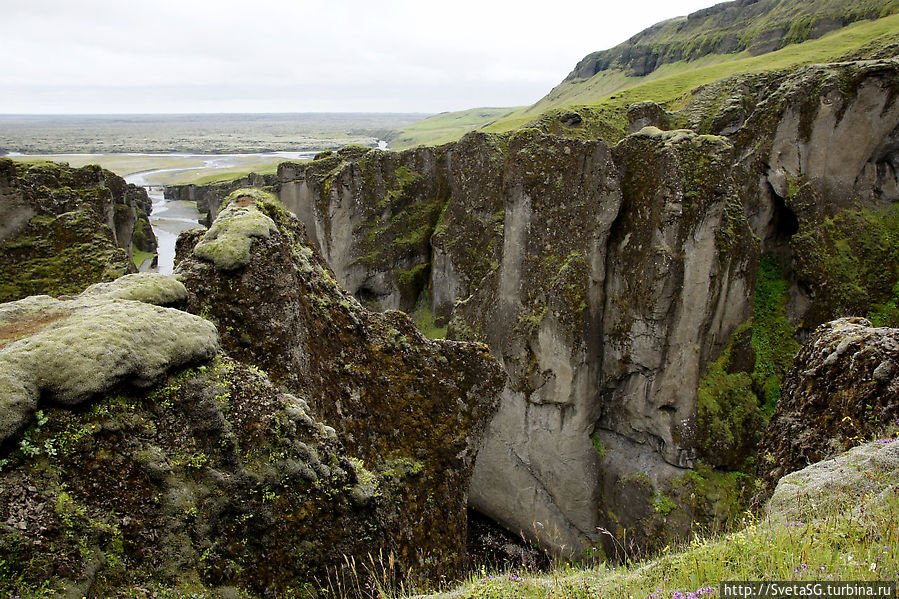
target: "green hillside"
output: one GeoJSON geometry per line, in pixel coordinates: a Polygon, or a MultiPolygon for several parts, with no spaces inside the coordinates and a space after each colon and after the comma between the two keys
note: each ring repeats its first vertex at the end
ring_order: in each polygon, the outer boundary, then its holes
{"type": "Polygon", "coordinates": [[[392,149],[403,149],[420,145],[437,145],[447,142],[454,141],[469,131],[500,119],[507,118],[514,112],[525,108],[489,108],[485,107],[453,112],[444,112],[433,116],[401,129],[394,135],[387,138],[392,149]]]}
{"type": "Polygon", "coordinates": [[[575,106],[583,117],[588,106],[586,124],[573,132],[577,137],[617,131],[622,135],[626,124],[623,111],[628,103],[649,99],[676,111],[680,98],[697,87],[736,75],[759,73],[848,58],[870,56],[880,49],[899,42],[899,0],[818,0],[810,3],[793,0],[741,0],[717,5],[693,14],[657,24],[612,49],[591,54],[584,58],[567,77],[546,96],[532,106],[515,109],[476,109],[459,113],[444,113],[404,128],[390,143],[393,149],[451,141],[474,129],[502,132],[528,125],[543,125],[555,120],[559,112],[575,106]],[[597,124],[592,117],[604,121],[597,124]]]}

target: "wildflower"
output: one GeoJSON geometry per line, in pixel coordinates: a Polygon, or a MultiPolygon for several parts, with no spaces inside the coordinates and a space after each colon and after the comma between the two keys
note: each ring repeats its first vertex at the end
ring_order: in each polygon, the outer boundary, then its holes
{"type": "Polygon", "coordinates": [[[845,416],[841,421],[841,422],[845,422],[849,421],[850,422],[852,421],[851,417],[847,416],[845,416]]]}
{"type": "Polygon", "coordinates": [[[882,438],[884,439],[879,439],[875,440],[875,443],[881,444],[885,444],[894,442],[898,439],[894,438],[882,438]]]}
{"type": "Polygon", "coordinates": [[[803,570],[808,569],[808,565],[806,563],[802,563],[801,566],[801,567],[803,570]]]}

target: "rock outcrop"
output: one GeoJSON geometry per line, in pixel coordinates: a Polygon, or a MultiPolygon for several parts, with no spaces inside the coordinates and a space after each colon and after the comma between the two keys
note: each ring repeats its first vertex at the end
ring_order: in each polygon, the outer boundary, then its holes
{"type": "MultiPolygon", "coordinates": [[[[819,323],[841,314],[867,314],[883,325],[897,319],[896,222],[892,197],[896,147],[895,59],[819,66],[725,82],[713,90],[699,91],[682,112],[668,114],[650,103],[631,110],[633,124],[690,124],[700,131],[642,128],[611,148],[601,141],[579,141],[526,129],[507,137],[474,132],[454,144],[393,154],[354,148],[323,156],[310,165],[282,165],[281,200],[301,218],[341,284],[370,307],[430,310],[438,324],[448,320],[450,337],[484,341],[509,373],[502,403],[477,464],[471,498],[475,508],[574,557],[586,546],[595,546],[603,527],[648,549],[686,531],[692,518],[722,520],[739,512],[738,501],[711,499],[734,495],[733,477],[754,471],[753,459],[767,418],[780,396],[780,384],[801,339],[819,323]]],[[[557,115],[554,128],[580,128],[576,119],[557,115]]]]}
{"type": "Polygon", "coordinates": [[[766,485],[771,489],[785,475],[842,452],[863,440],[889,429],[899,419],[899,329],[871,327],[868,321],[858,318],[846,318],[821,325],[803,347],[783,383],[783,397],[767,429],[760,459],[766,485]]]}
{"type": "Polygon", "coordinates": [[[840,513],[845,518],[861,518],[873,509],[894,504],[897,486],[899,482],[899,439],[885,438],[856,447],[847,452],[813,464],[783,477],[779,482],[765,509],[769,521],[779,524],[800,525],[815,519],[833,518],[840,513]]]}
{"type": "Polygon", "coordinates": [[[250,597],[328,594],[365,585],[432,582],[461,573],[465,554],[467,489],[483,431],[496,409],[502,371],[483,345],[423,339],[405,315],[370,313],[337,286],[330,270],[307,243],[301,223],[271,199],[236,194],[210,230],[182,244],[181,281],[163,275],[135,274],[93,286],[77,297],[32,297],[0,306],[0,433],[4,442],[0,462],[0,593],[12,596],[57,593],[67,597],[114,596],[136,587],[158,594],[185,593],[250,597]],[[155,304],[185,306],[207,318],[155,304]],[[222,347],[233,356],[222,354],[213,320],[220,326],[222,347]],[[274,381],[258,367],[271,368],[274,381]]]}
{"type": "Polygon", "coordinates": [[[187,293],[182,284],[160,275],[142,274],[122,278],[113,285],[91,287],[80,296],[60,300],[47,296],[35,296],[0,305],[0,441],[5,441],[31,420],[39,402],[49,400],[70,406],[78,405],[124,381],[143,386],[150,385],[170,368],[187,363],[210,359],[219,350],[215,327],[203,319],[177,310],[154,305],[185,301],[187,293]]]}
{"type": "Polygon", "coordinates": [[[274,380],[306,398],[312,412],[334,427],[350,454],[362,460],[367,469],[396,482],[398,490],[391,496],[398,515],[392,522],[391,546],[403,571],[411,568],[418,576],[433,577],[458,573],[464,553],[465,519],[469,480],[484,429],[494,413],[502,381],[501,370],[483,345],[424,339],[404,313],[371,313],[337,285],[332,271],[307,243],[303,225],[280,205],[248,192],[235,192],[207,233],[195,240],[193,252],[178,263],[176,272],[189,291],[187,310],[204,315],[218,324],[223,345],[232,356],[266,370],[274,380]]]}
{"type": "Polygon", "coordinates": [[[240,177],[230,181],[203,185],[190,184],[165,186],[163,194],[166,200],[172,200],[196,202],[198,212],[206,215],[206,225],[211,224],[215,219],[221,206],[228,195],[239,189],[252,187],[271,192],[278,192],[280,185],[280,180],[277,175],[269,174],[259,174],[251,172],[244,177],[240,177]]]}
{"type": "Polygon", "coordinates": [[[148,220],[151,203],[143,188],[127,184],[118,176],[93,165],[77,169],[54,163],[28,164],[0,158],[0,210],[4,215],[0,230],[0,302],[15,300],[31,295],[77,293],[96,282],[107,281],[136,270],[131,258],[134,249],[152,253],[156,251],[156,241],[148,220]]]}

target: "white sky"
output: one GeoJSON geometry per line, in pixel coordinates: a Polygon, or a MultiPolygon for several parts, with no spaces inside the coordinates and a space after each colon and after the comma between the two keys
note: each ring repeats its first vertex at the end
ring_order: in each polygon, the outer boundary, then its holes
{"type": "Polygon", "coordinates": [[[540,1],[444,0],[440,2],[395,0],[252,0],[0,0],[0,114],[239,112],[436,112],[484,106],[530,105],[562,80],[582,57],[591,52],[612,47],[654,23],[717,3],[713,0],[540,1]]]}

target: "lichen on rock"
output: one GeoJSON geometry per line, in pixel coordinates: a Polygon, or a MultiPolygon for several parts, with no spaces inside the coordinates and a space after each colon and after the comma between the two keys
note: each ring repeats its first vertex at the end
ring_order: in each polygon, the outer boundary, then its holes
{"type": "MultiPolygon", "coordinates": [[[[481,436],[495,409],[503,374],[483,345],[424,339],[407,316],[398,312],[372,313],[338,285],[332,270],[309,244],[303,225],[280,204],[270,200],[256,201],[251,206],[275,225],[268,236],[255,238],[242,269],[224,270],[203,258],[200,243],[178,263],[177,275],[188,289],[187,310],[206,316],[219,326],[223,346],[232,356],[267,371],[275,382],[307,399],[311,413],[331,425],[351,455],[363,461],[365,469],[383,479],[380,488],[395,504],[388,546],[405,572],[411,568],[414,577],[431,580],[458,573],[463,563],[467,488],[481,436]]],[[[233,214],[233,204],[225,207],[213,227],[233,214]]]]}
{"type": "Polygon", "coordinates": [[[136,273],[127,275],[107,283],[98,283],[91,286],[82,293],[81,297],[134,300],[140,302],[162,306],[168,306],[180,304],[186,300],[187,294],[186,288],[175,277],[154,273],[136,273]]]}
{"type": "Polygon", "coordinates": [[[115,296],[143,296],[147,300],[166,300],[171,296],[148,293],[143,283],[147,279],[142,276],[115,284],[105,295],[96,289],[81,296],[65,299],[38,296],[0,305],[0,405],[0,439],[6,439],[26,424],[43,397],[68,405],[76,405],[123,382],[147,386],[171,368],[194,361],[208,359],[219,350],[215,326],[200,318],[175,310],[115,296]]]}
{"type": "Polygon", "coordinates": [[[858,517],[858,510],[872,508],[887,501],[894,500],[899,479],[899,439],[885,439],[860,445],[840,455],[815,463],[781,478],[765,508],[766,514],[770,520],[780,523],[808,522],[814,519],[832,518],[835,514],[849,512],[858,517]],[[863,508],[861,502],[863,498],[867,498],[863,508]]]}
{"type": "Polygon", "coordinates": [[[783,396],[766,431],[759,458],[761,472],[769,492],[780,478],[807,465],[842,452],[874,434],[881,433],[899,417],[899,329],[872,327],[868,321],[860,318],[846,318],[821,325],[801,349],[783,384],[783,396]]]}
{"type": "Polygon", "coordinates": [[[263,192],[251,189],[234,191],[229,198],[213,224],[194,248],[194,253],[199,257],[214,263],[216,267],[222,270],[233,270],[246,265],[249,260],[250,250],[255,240],[261,238],[267,238],[275,228],[274,222],[253,204],[263,192]]]}

